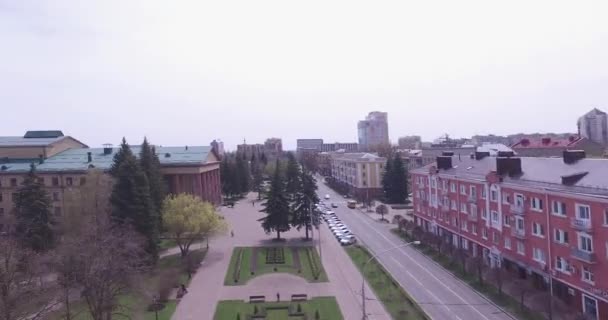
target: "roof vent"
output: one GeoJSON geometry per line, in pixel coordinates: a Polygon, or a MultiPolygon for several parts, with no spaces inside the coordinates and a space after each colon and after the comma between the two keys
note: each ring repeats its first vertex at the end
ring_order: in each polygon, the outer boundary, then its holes
{"type": "Polygon", "coordinates": [[[573,164],[577,162],[579,160],[586,158],[586,154],[584,150],[564,150],[563,153],[563,159],[564,163],[569,164],[573,164]]]}
{"type": "Polygon", "coordinates": [[[521,158],[517,157],[496,157],[496,171],[499,176],[507,175],[512,177],[520,175],[523,173],[522,168],[521,162],[521,158]]]}
{"type": "Polygon", "coordinates": [[[108,155],[112,154],[112,144],[106,143],[107,144],[103,144],[103,151],[104,155],[108,155]]]}
{"type": "Polygon", "coordinates": [[[88,168],[91,169],[95,168],[95,165],[94,164],[90,164],[89,163],[88,168]]]}
{"type": "Polygon", "coordinates": [[[185,149],[186,150],[188,150],[188,146],[186,144],[185,149]]]}
{"type": "Polygon", "coordinates": [[[443,169],[445,170],[452,169],[452,157],[450,156],[441,156],[437,157],[437,169],[443,169]]]}
{"type": "Polygon", "coordinates": [[[87,159],[90,164],[92,161],[92,152],[87,152],[87,159]]]}
{"type": "Polygon", "coordinates": [[[9,168],[5,165],[2,165],[0,168],[0,170],[4,171],[8,169],[9,168]]]}
{"type": "Polygon", "coordinates": [[[571,174],[569,175],[561,176],[562,182],[562,184],[567,185],[569,186],[574,185],[577,183],[584,177],[589,173],[587,172],[580,172],[578,173],[571,174]]]}
{"type": "Polygon", "coordinates": [[[165,153],[165,158],[170,158],[171,156],[171,154],[169,153],[165,153]]]}
{"type": "Polygon", "coordinates": [[[39,157],[39,164],[43,164],[44,162],[44,158],[42,154],[40,154],[39,157]]]}

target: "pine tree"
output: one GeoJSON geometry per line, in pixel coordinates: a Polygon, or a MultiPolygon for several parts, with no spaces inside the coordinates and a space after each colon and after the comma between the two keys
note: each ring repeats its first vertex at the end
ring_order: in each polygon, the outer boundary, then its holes
{"type": "Polygon", "coordinates": [[[237,156],[236,161],[234,165],[234,169],[237,175],[237,181],[238,185],[237,192],[239,194],[247,193],[251,187],[251,176],[249,168],[249,165],[246,160],[241,157],[237,156]]]}
{"type": "Polygon", "coordinates": [[[280,239],[280,233],[288,231],[290,228],[290,221],[289,213],[290,211],[289,202],[285,196],[284,188],[284,183],[281,176],[279,163],[277,163],[270,189],[265,198],[265,202],[261,205],[265,208],[259,211],[267,213],[266,217],[259,219],[265,232],[269,233],[273,231],[277,232],[277,239],[280,239]]]}
{"type": "Polygon", "coordinates": [[[264,165],[265,166],[267,165],[268,161],[266,156],[265,153],[262,153],[260,159],[261,161],[264,165]]]}
{"type": "Polygon", "coordinates": [[[307,171],[301,171],[300,184],[294,198],[292,206],[292,212],[291,225],[299,231],[304,226],[306,234],[306,239],[309,240],[309,231],[311,228],[311,213],[313,214],[312,218],[315,226],[319,224],[320,220],[316,210],[315,209],[315,204],[319,202],[319,199],[316,192],[317,188],[316,182],[313,176],[307,171]]]}
{"type": "Polygon", "coordinates": [[[140,164],[148,180],[150,191],[150,195],[154,208],[155,213],[158,220],[157,224],[159,229],[162,229],[162,220],[161,211],[163,202],[166,194],[162,177],[160,161],[155,151],[155,148],[150,146],[150,145],[145,137],[141,147],[139,161],[140,159],[140,164]]]}
{"type": "Polygon", "coordinates": [[[407,170],[400,155],[396,153],[393,159],[393,162],[391,166],[392,170],[391,177],[391,182],[390,203],[405,203],[408,194],[407,185],[407,170]]]}
{"type": "Polygon", "coordinates": [[[285,190],[289,199],[290,199],[292,202],[301,185],[301,181],[300,180],[301,176],[301,172],[300,167],[295,158],[293,153],[289,152],[287,155],[288,159],[286,173],[286,186],[285,190]]]}
{"type": "Polygon", "coordinates": [[[122,163],[124,158],[128,157],[133,155],[132,151],[126,141],[125,137],[123,137],[120,148],[113,158],[113,163],[109,170],[110,174],[114,177],[116,177],[118,166],[122,163]]]}
{"type": "Polygon", "coordinates": [[[220,168],[221,184],[222,192],[224,196],[230,198],[233,194],[233,179],[232,177],[233,173],[230,169],[229,157],[230,156],[226,155],[220,164],[220,168]]]}
{"type": "Polygon", "coordinates": [[[51,212],[51,201],[41,182],[36,174],[36,168],[34,164],[31,164],[30,170],[23,183],[19,189],[14,200],[16,219],[16,236],[24,246],[38,252],[44,252],[53,247],[55,240],[55,236],[53,228],[54,222],[51,212]]]}
{"type": "Polygon", "coordinates": [[[157,259],[158,249],[158,218],[156,215],[150,194],[150,189],[148,180],[138,161],[133,154],[129,146],[123,138],[123,143],[119,152],[114,159],[120,161],[113,164],[114,171],[113,175],[115,180],[110,198],[110,202],[112,209],[111,215],[114,222],[120,224],[127,223],[132,225],[134,229],[146,238],[146,252],[150,254],[154,261],[157,259]]]}
{"type": "Polygon", "coordinates": [[[383,171],[382,182],[381,180],[383,190],[383,194],[385,201],[390,201],[390,199],[392,192],[392,178],[393,174],[392,165],[393,160],[389,158],[388,158],[386,163],[384,173],[383,171]]]}

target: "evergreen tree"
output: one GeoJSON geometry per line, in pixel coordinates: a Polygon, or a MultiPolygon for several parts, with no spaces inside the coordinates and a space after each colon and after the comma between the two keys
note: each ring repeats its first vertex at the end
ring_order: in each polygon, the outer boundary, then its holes
{"type": "Polygon", "coordinates": [[[270,189],[265,198],[265,202],[261,205],[265,208],[259,211],[266,213],[266,217],[259,219],[264,230],[267,234],[273,231],[277,232],[277,239],[280,239],[280,233],[288,231],[290,228],[290,219],[289,215],[290,209],[289,202],[285,196],[285,188],[280,171],[280,165],[277,163],[270,189]]]}
{"type": "Polygon", "coordinates": [[[260,159],[261,161],[264,165],[265,166],[267,165],[268,161],[266,156],[265,153],[262,153],[260,159]]]}
{"type": "Polygon", "coordinates": [[[140,157],[140,164],[148,180],[150,191],[150,196],[154,207],[155,213],[158,218],[158,226],[159,230],[162,229],[162,218],[161,211],[163,202],[166,194],[162,177],[160,161],[155,151],[154,147],[150,146],[150,145],[145,137],[141,146],[140,157]]]}
{"type": "Polygon", "coordinates": [[[388,197],[390,203],[405,203],[408,194],[407,185],[407,170],[400,155],[396,153],[393,158],[391,166],[390,185],[390,192],[388,197]]]}
{"type": "Polygon", "coordinates": [[[31,164],[30,170],[22,185],[18,190],[14,200],[16,219],[16,235],[19,240],[26,248],[30,248],[37,252],[45,252],[54,246],[55,236],[53,228],[54,222],[51,212],[51,201],[36,173],[35,165],[31,164]]]}
{"type": "Polygon", "coordinates": [[[389,158],[388,158],[386,163],[381,182],[383,190],[383,195],[385,200],[388,201],[392,193],[392,178],[393,174],[392,165],[393,160],[389,158]]]}
{"type": "Polygon", "coordinates": [[[233,166],[237,176],[237,180],[236,182],[238,186],[236,189],[238,194],[246,193],[250,190],[251,186],[251,176],[249,168],[249,163],[248,165],[247,160],[237,156],[235,164],[233,166]]]}
{"type": "Polygon", "coordinates": [[[306,171],[302,171],[299,179],[300,183],[298,190],[295,195],[293,204],[292,205],[292,214],[291,225],[299,231],[304,226],[306,234],[306,239],[309,240],[309,231],[311,228],[311,213],[313,214],[312,219],[315,226],[318,226],[320,220],[315,206],[319,201],[316,191],[317,189],[316,181],[310,172],[306,171]]]}
{"type": "Polygon", "coordinates": [[[114,171],[113,175],[115,180],[110,198],[110,203],[112,208],[111,215],[114,222],[120,224],[127,223],[132,225],[136,231],[143,235],[146,239],[146,251],[156,261],[158,252],[158,218],[150,194],[150,188],[148,180],[138,161],[133,154],[129,146],[123,138],[123,143],[119,152],[115,157],[115,161],[120,161],[113,164],[114,171]]]}
{"type": "Polygon", "coordinates": [[[262,174],[262,170],[259,162],[255,156],[256,155],[252,155],[251,165],[252,183],[252,190],[258,193],[258,199],[261,199],[261,191],[263,179],[262,174]]]}
{"type": "Polygon", "coordinates": [[[226,155],[220,164],[220,168],[221,184],[222,192],[225,197],[232,197],[233,193],[233,173],[230,169],[229,157],[230,156],[226,155]]]}
{"type": "Polygon", "coordinates": [[[300,167],[293,154],[290,151],[287,155],[288,159],[286,171],[286,185],[285,190],[289,199],[293,201],[298,190],[301,186],[301,182],[300,180],[301,176],[301,172],[300,167]]]}
{"type": "Polygon", "coordinates": [[[116,177],[118,166],[122,163],[124,158],[128,157],[133,155],[132,151],[126,141],[125,137],[123,137],[120,148],[116,154],[115,154],[113,159],[113,163],[109,170],[110,174],[114,177],[116,177]]]}

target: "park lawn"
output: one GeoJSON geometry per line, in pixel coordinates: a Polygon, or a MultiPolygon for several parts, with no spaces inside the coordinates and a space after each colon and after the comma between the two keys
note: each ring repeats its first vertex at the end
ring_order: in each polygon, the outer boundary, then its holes
{"type": "MultiPolygon", "coordinates": [[[[215,311],[214,320],[236,319],[238,313],[240,315],[240,319],[245,320],[247,315],[253,314],[254,306],[257,306],[260,311],[264,307],[268,307],[287,306],[291,305],[296,306],[299,302],[303,312],[307,314],[308,319],[314,320],[315,311],[319,310],[320,320],[339,320],[343,319],[340,309],[334,297],[315,297],[308,301],[296,302],[272,302],[251,304],[244,301],[236,300],[230,300],[220,301],[217,306],[215,311]]],[[[267,319],[278,320],[293,320],[288,318],[286,310],[278,310],[276,311],[269,311],[267,319]]]]}
{"type": "Polygon", "coordinates": [[[255,274],[251,275],[251,258],[254,251],[252,247],[235,247],[232,254],[230,264],[225,277],[224,285],[232,286],[235,285],[244,285],[251,279],[261,275],[277,272],[280,273],[288,273],[300,276],[310,282],[327,282],[328,278],[322,266],[316,249],[312,249],[312,258],[320,271],[316,280],[306,250],[307,247],[300,247],[298,253],[301,264],[300,273],[295,267],[293,254],[290,247],[284,247],[284,264],[266,264],[266,256],[265,247],[258,247],[257,254],[257,265],[255,274]],[[237,261],[241,250],[242,252],[242,258],[240,262],[240,268],[238,276],[238,282],[234,282],[234,274],[237,267],[237,261]],[[277,271],[273,271],[276,266],[277,271]]]}
{"type": "MultiPolygon", "coordinates": [[[[416,303],[385,270],[374,258],[365,268],[365,278],[368,284],[373,290],[393,319],[402,319],[421,320],[426,319],[426,315],[416,303]]],[[[361,273],[363,265],[371,258],[370,253],[364,248],[358,245],[345,248],[348,254],[358,268],[361,273]]]]}
{"type": "Polygon", "coordinates": [[[175,240],[173,239],[162,239],[160,242],[159,246],[159,250],[161,251],[177,247],[177,244],[175,240]]]}

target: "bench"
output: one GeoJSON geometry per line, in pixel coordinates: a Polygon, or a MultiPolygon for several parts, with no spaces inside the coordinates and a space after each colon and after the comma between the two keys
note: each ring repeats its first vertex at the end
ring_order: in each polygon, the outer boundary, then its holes
{"type": "Polygon", "coordinates": [[[265,301],[265,296],[250,296],[249,299],[249,303],[264,303],[265,301]]]}
{"type": "Polygon", "coordinates": [[[291,296],[291,301],[293,302],[302,301],[306,301],[307,299],[307,294],[295,294],[291,296]]]}

